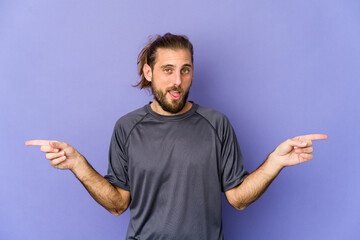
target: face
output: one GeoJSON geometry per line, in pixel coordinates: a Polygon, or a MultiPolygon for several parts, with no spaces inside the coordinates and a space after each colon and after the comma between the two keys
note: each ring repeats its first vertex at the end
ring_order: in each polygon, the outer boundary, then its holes
{"type": "Polygon", "coordinates": [[[158,113],[167,115],[170,114],[178,114],[183,112],[186,105],[188,104],[187,99],[193,78],[193,65],[191,59],[191,55],[189,51],[184,49],[178,49],[174,50],[170,49],[159,48],[156,52],[156,61],[152,70],[150,66],[144,67],[144,73],[147,80],[151,82],[152,91],[154,96],[153,109],[158,113]]]}

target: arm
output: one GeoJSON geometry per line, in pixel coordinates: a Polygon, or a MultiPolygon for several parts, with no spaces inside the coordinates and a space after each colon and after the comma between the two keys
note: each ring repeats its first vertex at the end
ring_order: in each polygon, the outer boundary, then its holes
{"type": "Polygon", "coordinates": [[[25,143],[28,146],[34,145],[41,146],[41,151],[47,153],[46,158],[50,160],[50,163],[53,167],[61,169],[70,169],[84,186],[92,197],[101,205],[114,215],[119,215],[126,210],[130,202],[130,192],[122,189],[111,184],[103,177],[98,173],[94,169],[78,151],[66,143],[56,141],[40,140],[32,140],[25,143]]]}
{"type": "Polygon", "coordinates": [[[311,160],[314,157],[310,154],[313,152],[312,144],[312,140],[327,139],[327,136],[322,134],[313,134],[296,137],[288,140],[280,144],[269,156],[261,166],[244,179],[244,181],[239,185],[225,192],[226,197],[230,204],[237,209],[242,210],[255,201],[263,194],[271,183],[284,167],[300,164],[300,163],[311,160]]]}

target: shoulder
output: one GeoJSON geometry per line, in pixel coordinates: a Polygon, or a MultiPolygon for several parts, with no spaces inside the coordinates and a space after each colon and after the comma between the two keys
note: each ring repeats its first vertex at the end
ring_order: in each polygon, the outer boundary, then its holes
{"type": "Polygon", "coordinates": [[[203,117],[212,127],[217,133],[220,139],[223,139],[225,133],[226,133],[231,129],[232,129],[231,125],[226,115],[218,111],[214,110],[210,108],[199,106],[197,110],[197,113],[203,117]]]}
{"type": "Polygon", "coordinates": [[[115,134],[123,136],[128,136],[132,129],[140,122],[144,119],[147,114],[146,107],[147,106],[145,106],[128,113],[125,115],[119,118],[115,124],[114,131],[115,134]]]}
{"type": "Polygon", "coordinates": [[[199,106],[197,110],[197,113],[200,115],[210,123],[213,127],[217,128],[224,124],[229,124],[229,121],[226,115],[218,111],[214,110],[210,108],[199,106]]]}

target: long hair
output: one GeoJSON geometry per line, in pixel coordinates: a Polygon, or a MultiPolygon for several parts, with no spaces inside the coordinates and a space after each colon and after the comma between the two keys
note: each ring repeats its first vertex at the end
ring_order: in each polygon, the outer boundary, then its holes
{"type": "Polygon", "coordinates": [[[137,60],[138,70],[138,74],[141,80],[133,87],[138,87],[141,89],[145,89],[150,91],[151,87],[151,82],[147,81],[144,75],[143,71],[143,67],[146,63],[151,67],[152,71],[156,60],[156,52],[158,48],[177,49],[184,49],[188,50],[191,54],[191,59],[193,63],[193,46],[187,37],[183,35],[176,35],[169,33],[167,33],[162,36],[157,35],[151,39],[147,45],[142,49],[138,56],[137,60]]]}

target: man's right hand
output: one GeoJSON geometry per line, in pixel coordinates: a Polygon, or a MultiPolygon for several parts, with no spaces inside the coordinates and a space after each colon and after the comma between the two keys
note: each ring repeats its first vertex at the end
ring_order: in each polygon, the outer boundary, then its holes
{"type": "Polygon", "coordinates": [[[61,169],[69,169],[73,171],[77,165],[81,162],[85,160],[83,156],[74,148],[68,144],[64,142],[60,142],[53,140],[32,140],[24,142],[26,146],[40,146],[41,151],[46,153],[46,157],[50,162],[51,166],[61,169]]]}
{"type": "Polygon", "coordinates": [[[50,163],[53,167],[61,169],[70,169],[76,176],[95,200],[113,214],[117,216],[119,215],[127,209],[130,203],[131,196],[129,191],[120,188],[109,183],[104,177],[97,173],[82,155],[78,151],[68,144],[64,142],[60,142],[53,140],[32,140],[24,142],[26,146],[41,146],[40,150],[46,153],[46,158],[50,160],[50,163]]]}

